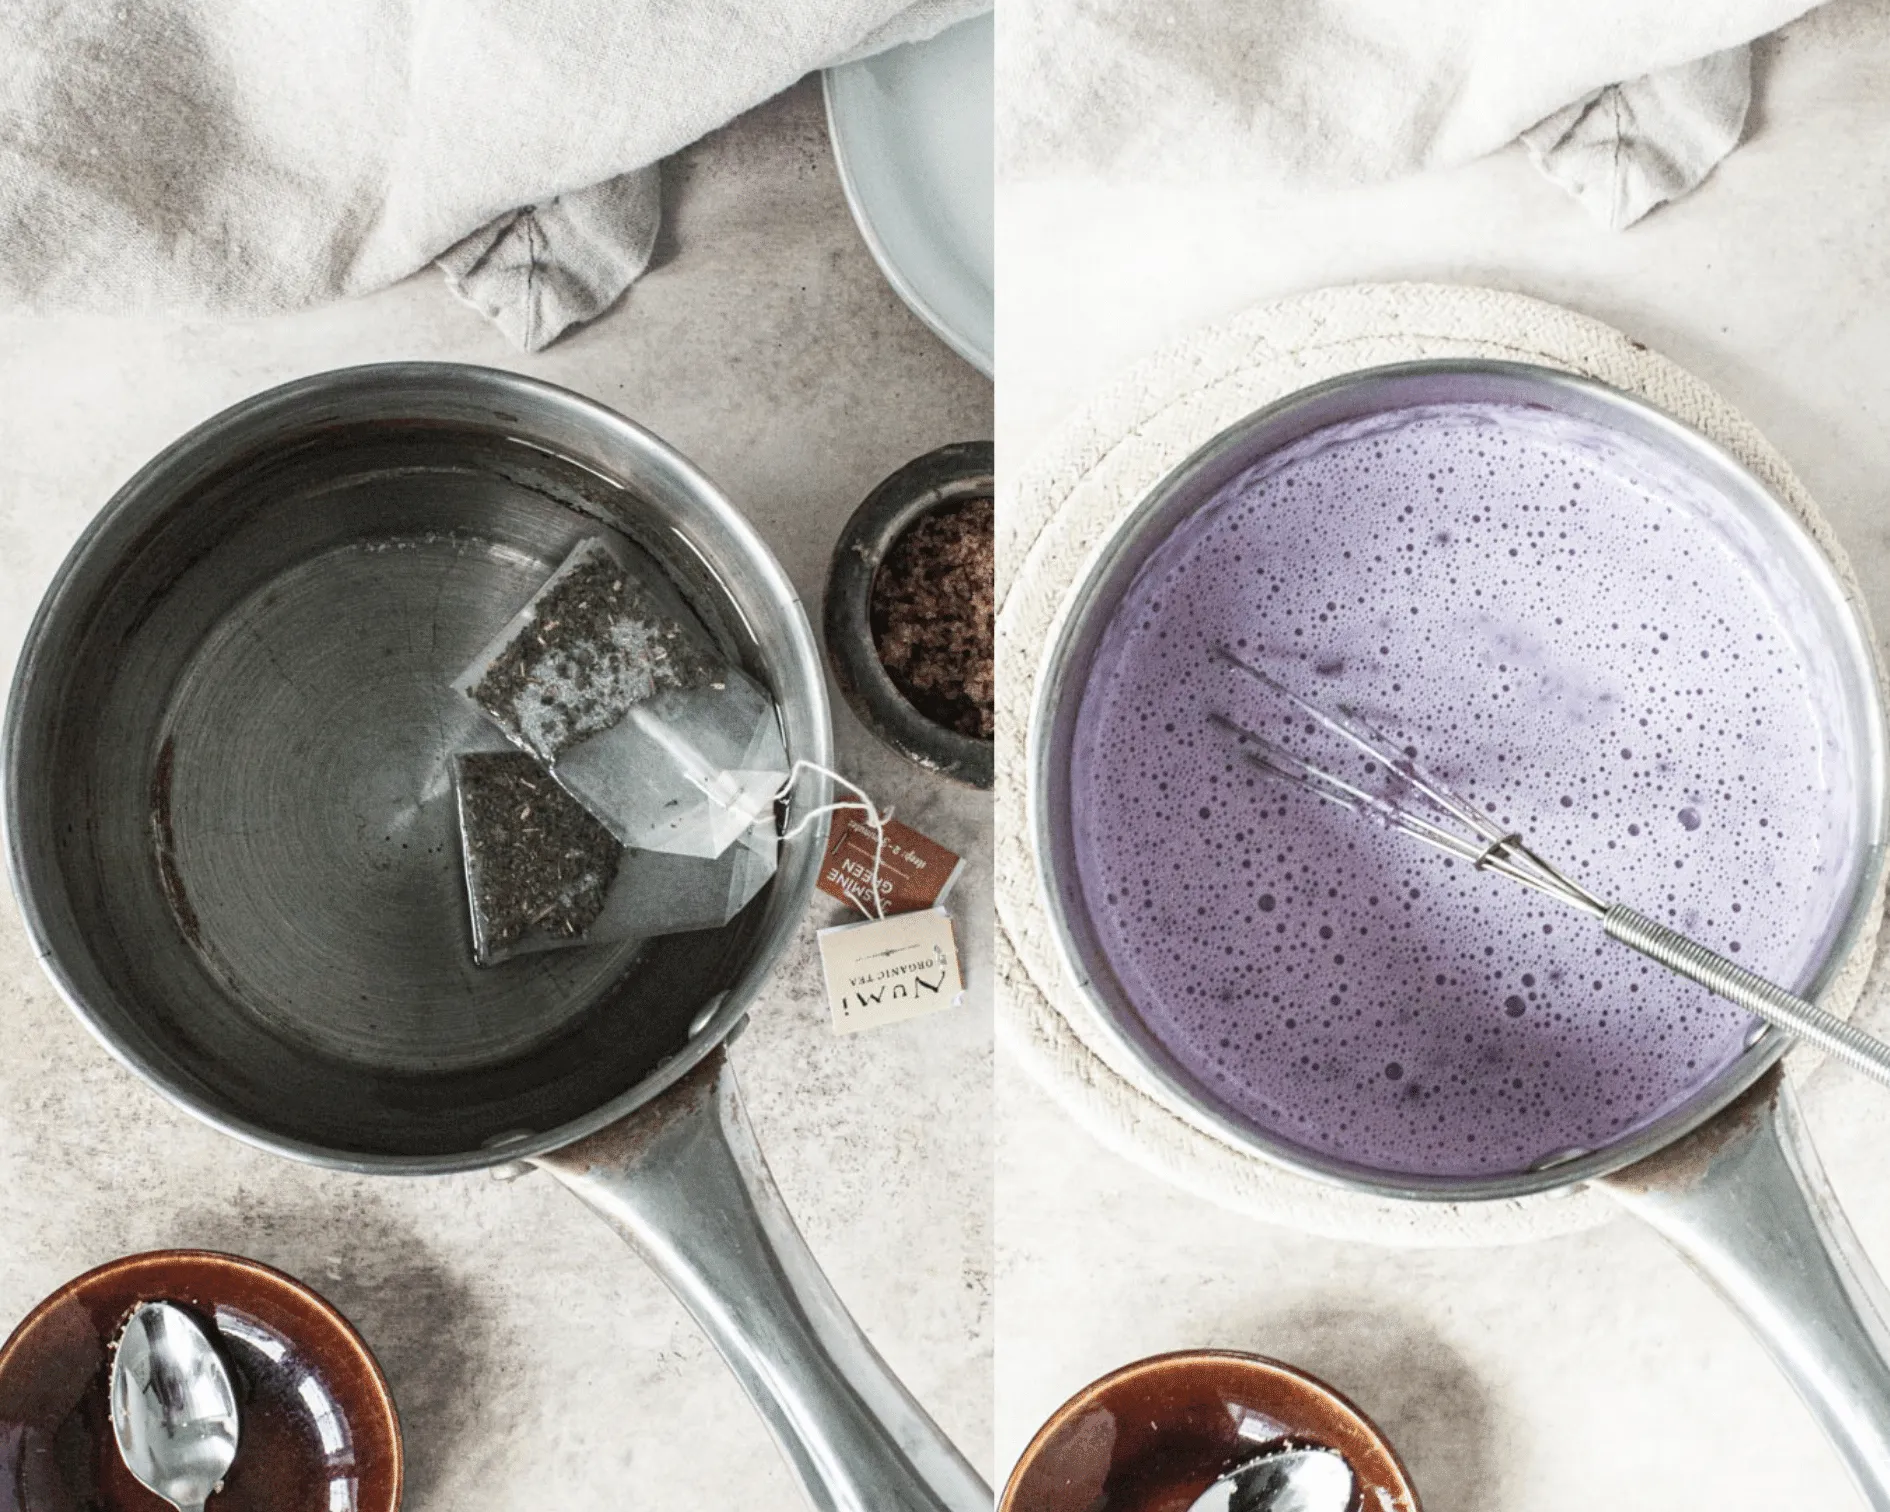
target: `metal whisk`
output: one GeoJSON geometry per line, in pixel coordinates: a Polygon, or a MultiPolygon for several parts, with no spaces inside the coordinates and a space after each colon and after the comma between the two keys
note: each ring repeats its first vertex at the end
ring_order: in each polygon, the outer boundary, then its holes
{"type": "Polygon", "coordinates": [[[1255,680],[1325,730],[1353,746],[1384,770],[1384,793],[1349,782],[1313,764],[1223,713],[1209,714],[1212,722],[1234,734],[1245,758],[1265,774],[1407,835],[1483,870],[1500,875],[1599,919],[1607,935],[1774,1025],[1812,1043],[1885,1084],[1890,1084],[1890,1046],[1684,935],[1623,904],[1603,901],[1537,854],[1518,833],[1508,832],[1458,795],[1349,708],[1327,711],[1303,698],[1226,646],[1219,646],[1218,657],[1255,680]]]}

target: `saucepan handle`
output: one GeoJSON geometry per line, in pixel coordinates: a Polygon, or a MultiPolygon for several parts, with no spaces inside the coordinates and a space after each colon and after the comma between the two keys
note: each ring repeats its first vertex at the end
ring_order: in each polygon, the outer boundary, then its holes
{"type": "Polygon", "coordinates": [[[1873,1512],[1890,1512],[1890,1296],[1862,1251],[1807,1138],[1791,1091],[1775,1066],[1742,1098],[1683,1140],[1601,1182],[1612,1196],[1660,1231],[1746,1320],[1832,1441],[1873,1512]]]}
{"type": "Polygon", "coordinates": [[[699,1068],[649,1105],[588,1139],[541,1157],[537,1161],[613,1225],[669,1285],[718,1349],[764,1418],[812,1506],[820,1512],[990,1512],[992,1493],[875,1352],[825,1278],[776,1189],[747,1119],[726,1053],[718,1048],[699,1068]]]}

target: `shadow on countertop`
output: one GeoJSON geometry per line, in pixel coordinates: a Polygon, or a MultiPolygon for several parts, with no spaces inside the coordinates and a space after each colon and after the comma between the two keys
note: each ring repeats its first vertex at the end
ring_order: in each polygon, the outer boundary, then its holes
{"type": "Polygon", "coordinates": [[[1495,1460],[1496,1413],[1483,1382],[1450,1346],[1423,1324],[1406,1317],[1363,1309],[1350,1300],[1334,1300],[1329,1306],[1313,1301],[1256,1322],[1236,1340],[1223,1341],[1304,1369],[1342,1392],[1383,1431],[1407,1466],[1424,1512],[1499,1512],[1502,1490],[1495,1460]]]}
{"type": "Polygon", "coordinates": [[[429,1507],[450,1463],[477,1447],[489,1447],[498,1430],[487,1411],[516,1352],[507,1348],[491,1308],[433,1252],[422,1234],[365,1198],[341,1206],[281,1207],[255,1202],[179,1215],[175,1242],[243,1255],[284,1271],[309,1285],[341,1311],[362,1335],[388,1378],[400,1416],[406,1464],[404,1505],[417,1510],[429,1507]]]}

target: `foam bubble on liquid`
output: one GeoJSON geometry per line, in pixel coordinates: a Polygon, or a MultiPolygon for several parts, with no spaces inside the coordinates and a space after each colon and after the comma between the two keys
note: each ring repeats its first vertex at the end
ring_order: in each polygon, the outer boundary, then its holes
{"type": "Polygon", "coordinates": [[[1738,1055],[1749,1021],[1738,1011],[1604,938],[1596,922],[1262,776],[1206,716],[1224,711],[1349,779],[1365,775],[1363,762],[1212,654],[1226,643],[1318,703],[1347,703],[1574,877],[1789,985],[1813,965],[1842,899],[1847,823],[1819,681],[1734,530],[1636,447],[1562,416],[1495,405],[1417,409],[1324,432],[1252,469],[1165,541],[1122,600],[1091,667],[1073,745],[1074,838],[1084,896],[1103,951],[1151,1030],[1214,1095],[1257,1125],[1307,1149],[1384,1171],[1452,1176],[1517,1171],[1562,1150],[1600,1147],[1680,1104],[1738,1055]]]}

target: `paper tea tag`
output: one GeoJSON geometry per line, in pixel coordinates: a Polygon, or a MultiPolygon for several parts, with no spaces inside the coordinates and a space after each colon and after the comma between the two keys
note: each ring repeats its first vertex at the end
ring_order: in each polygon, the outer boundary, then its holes
{"type": "Polygon", "coordinates": [[[851,1033],[909,1019],[958,1004],[963,990],[951,919],[943,908],[928,909],[820,930],[818,937],[835,1033],[851,1033]]]}
{"type": "Polygon", "coordinates": [[[876,846],[874,830],[861,814],[844,812],[835,816],[817,886],[821,890],[855,906],[868,916],[902,914],[942,904],[964,865],[958,856],[906,824],[890,819],[884,826],[884,848],[880,858],[878,889],[882,908],[875,909],[872,900],[876,846]]]}

